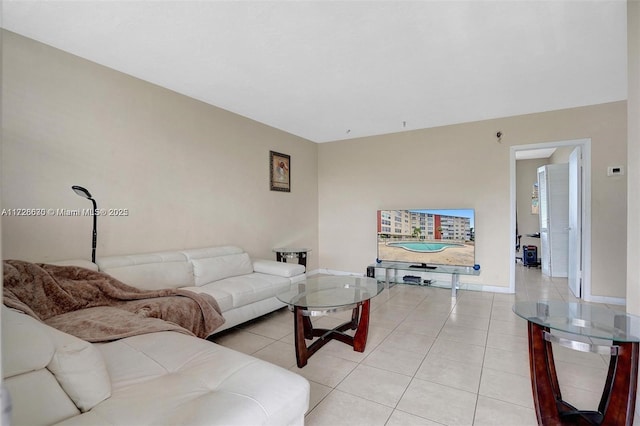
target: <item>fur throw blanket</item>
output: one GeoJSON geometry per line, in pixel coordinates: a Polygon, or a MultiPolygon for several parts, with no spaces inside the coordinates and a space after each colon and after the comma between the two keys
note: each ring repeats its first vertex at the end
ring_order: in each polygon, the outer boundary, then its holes
{"type": "Polygon", "coordinates": [[[31,263],[17,260],[5,260],[4,265],[3,299],[6,306],[19,310],[57,329],[91,342],[103,342],[146,333],[171,330],[206,338],[225,321],[214,298],[205,294],[199,294],[179,289],[169,289],[149,291],[141,290],[127,285],[104,273],[73,266],[61,266],[31,263]]]}

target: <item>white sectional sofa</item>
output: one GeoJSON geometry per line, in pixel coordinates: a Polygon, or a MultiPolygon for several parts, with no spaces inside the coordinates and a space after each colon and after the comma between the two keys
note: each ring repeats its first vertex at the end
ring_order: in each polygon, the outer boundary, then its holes
{"type": "Polygon", "coordinates": [[[8,393],[12,399],[11,424],[15,426],[26,425],[244,425],[303,425],[309,399],[309,383],[299,375],[274,365],[205,340],[176,332],[162,332],[139,335],[105,343],[90,343],[52,328],[27,315],[2,306],[3,398],[8,393]]]}
{"type": "Polygon", "coordinates": [[[284,263],[273,260],[252,260],[244,250],[235,246],[220,246],[186,250],[104,257],[98,259],[97,264],[100,270],[127,284],[142,289],[153,290],[165,288],[181,288],[199,293],[207,293],[216,299],[226,321],[216,333],[286,306],[275,297],[277,293],[287,290],[292,284],[305,279],[305,267],[298,264],[284,263]]]}
{"type": "MultiPolygon", "coordinates": [[[[3,384],[12,399],[12,425],[202,425],[302,425],[309,402],[309,383],[297,374],[206,340],[180,333],[167,331],[139,335],[105,343],[90,343],[50,327],[27,315],[2,306],[2,350],[3,384]]],[[[181,288],[210,294],[216,299],[226,320],[218,332],[285,306],[274,295],[305,278],[305,267],[266,259],[253,261],[240,247],[225,246],[165,252],[99,258],[96,265],[86,261],[68,261],[55,263],[99,269],[125,283],[142,289],[181,288]]]]}

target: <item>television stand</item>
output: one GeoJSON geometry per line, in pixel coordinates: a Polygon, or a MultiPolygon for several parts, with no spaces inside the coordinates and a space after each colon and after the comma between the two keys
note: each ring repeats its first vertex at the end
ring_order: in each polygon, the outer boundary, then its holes
{"type": "Polygon", "coordinates": [[[421,263],[423,264],[413,264],[409,266],[410,268],[427,269],[432,270],[437,269],[437,267],[428,265],[425,263],[421,263]]]}
{"type": "Polygon", "coordinates": [[[457,297],[457,290],[459,286],[459,275],[478,276],[481,271],[469,266],[455,266],[443,265],[433,266],[413,264],[398,262],[383,262],[370,265],[370,268],[379,269],[384,269],[384,286],[388,289],[391,282],[407,284],[407,283],[397,279],[396,275],[398,271],[413,271],[422,270],[423,272],[443,274],[451,274],[451,287],[452,297],[457,297]]]}

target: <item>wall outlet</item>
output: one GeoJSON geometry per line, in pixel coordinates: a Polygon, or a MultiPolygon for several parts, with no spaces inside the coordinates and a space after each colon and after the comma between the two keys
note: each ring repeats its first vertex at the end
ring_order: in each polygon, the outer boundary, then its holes
{"type": "Polygon", "coordinates": [[[607,169],[607,176],[613,176],[620,175],[624,175],[624,170],[623,166],[609,166],[607,169]]]}

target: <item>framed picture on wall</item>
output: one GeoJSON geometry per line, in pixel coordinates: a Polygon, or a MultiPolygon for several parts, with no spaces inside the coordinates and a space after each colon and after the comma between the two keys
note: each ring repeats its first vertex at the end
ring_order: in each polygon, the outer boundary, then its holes
{"type": "Polygon", "coordinates": [[[538,184],[534,182],[532,192],[532,198],[531,213],[535,215],[539,214],[539,201],[538,184]]]}
{"type": "Polygon", "coordinates": [[[290,156],[285,154],[279,153],[274,151],[270,151],[269,159],[270,169],[270,189],[273,191],[290,192],[291,185],[290,178],[291,178],[290,171],[291,165],[290,156]]]}

